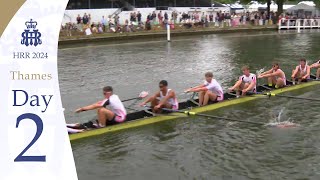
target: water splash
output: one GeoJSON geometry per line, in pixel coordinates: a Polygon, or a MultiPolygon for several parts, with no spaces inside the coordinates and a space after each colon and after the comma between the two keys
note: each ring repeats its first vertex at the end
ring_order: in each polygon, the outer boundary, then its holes
{"type": "Polygon", "coordinates": [[[292,118],[290,118],[286,119],[288,120],[282,121],[281,122],[281,118],[283,118],[284,114],[286,108],[284,106],[280,111],[278,115],[279,116],[277,116],[271,121],[264,126],[270,127],[285,128],[295,127],[299,127],[301,125],[293,122],[295,121],[290,119],[292,118]]]}

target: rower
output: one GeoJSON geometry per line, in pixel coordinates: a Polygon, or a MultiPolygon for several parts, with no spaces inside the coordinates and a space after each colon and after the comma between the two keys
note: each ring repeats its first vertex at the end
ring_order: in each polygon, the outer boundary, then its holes
{"type": "Polygon", "coordinates": [[[178,110],[179,104],[175,93],[174,90],[168,88],[168,82],[165,80],[163,80],[159,82],[159,88],[160,90],[152,96],[142,103],[141,102],[140,106],[144,106],[148,103],[151,102],[151,106],[154,113],[158,113],[161,112],[161,109],[164,108],[176,110],[178,110]]]}
{"type": "Polygon", "coordinates": [[[209,100],[213,102],[218,102],[223,100],[224,98],[223,94],[223,90],[219,83],[214,79],[213,78],[213,74],[212,72],[208,72],[206,73],[205,74],[205,79],[204,83],[198,86],[185,90],[186,94],[188,92],[199,92],[199,106],[204,106],[208,104],[209,102],[209,100]]]}
{"type": "Polygon", "coordinates": [[[111,125],[123,122],[125,121],[127,113],[125,108],[123,104],[117,95],[113,94],[113,89],[111,86],[107,86],[103,88],[103,94],[105,99],[101,101],[95,103],[81,108],[79,108],[74,112],[79,113],[85,111],[97,109],[98,121],[98,126],[100,127],[104,127],[107,125],[111,125]],[[109,108],[106,107],[108,106],[109,108]]]}
{"type": "Polygon", "coordinates": [[[248,66],[243,66],[242,69],[243,75],[239,77],[239,79],[235,84],[233,87],[229,88],[229,90],[230,92],[235,90],[237,95],[238,96],[239,96],[241,91],[242,91],[242,96],[246,95],[247,92],[250,92],[255,93],[256,91],[256,75],[252,73],[251,74],[248,66]]]}
{"type": "Polygon", "coordinates": [[[320,78],[320,60],[318,60],[318,61],[310,66],[310,68],[316,68],[317,69],[316,78],[318,81],[320,78]]]}
{"type": "Polygon", "coordinates": [[[299,85],[300,82],[306,82],[309,78],[310,80],[310,67],[307,63],[305,59],[300,59],[300,64],[297,66],[296,67],[292,72],[292,76],[291,77],[294,85],[297,79],[299,85]]]}
{"type": "Polygon", "coordinates": [[[267,78],[268,80],[268,86],[273,87],[271,86],[275,86],[275,88],[281,88],[285,86],[286,86],[286,79],[285,74],[280,68],[279,64],[277,63],[273,63],[273,67],[269,70],[259,75],[258,78],[267,78]]]}

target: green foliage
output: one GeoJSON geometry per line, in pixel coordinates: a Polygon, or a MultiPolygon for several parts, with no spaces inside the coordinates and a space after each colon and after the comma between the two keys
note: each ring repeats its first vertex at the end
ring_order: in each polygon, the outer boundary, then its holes
{"type": "Polygon", "coordinates": [[[314,0],[314,4],[315,3],[317,8],[320,8],[320,0],[314,0]]]}

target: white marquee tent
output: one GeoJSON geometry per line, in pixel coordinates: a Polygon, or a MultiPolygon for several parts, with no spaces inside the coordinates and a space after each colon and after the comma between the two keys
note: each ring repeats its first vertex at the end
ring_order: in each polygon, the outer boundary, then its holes
{"type": "MultiPolygon", "coordinates": [[[[247,6],[247,10],[250,12],[259,11],[257,10],[265,9],[266,11],[267,7],[267,3],[263,4],[261,4],[256,1],[251,1],[247,6]]],[[[270,11],[277,12],[278,8],[278,5],[273,1],[272,2],[271,0],[270,11]]],[[[285,10],[294,6],[295,5],[284,5],[283,8],[285,10]]]]}
{"type": "Polygon", "coordinates": [[[292,7],[286,10],[289,13],[291,13],[296,16],[300,18],[304,18],[308,16],[312,16],[311,17],[315,16],[319,16],[319,9],[316,8],[314,2],[305,4],[307,2],[301,2],[295,6],[292,7]]]}

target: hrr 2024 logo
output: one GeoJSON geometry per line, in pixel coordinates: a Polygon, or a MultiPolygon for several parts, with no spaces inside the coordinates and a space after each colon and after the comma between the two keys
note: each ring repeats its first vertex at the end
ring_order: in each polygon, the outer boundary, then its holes
{"type": "Polygon", "coordinates": [[[41,38],[41,34],[37,28],[36,30],[37,23],[36,21],[32,21],[32,19],[31,18],[29,22],[28,20],[25,24],[27,28],[28,29],[25,29],[21,36],[22,36],[21,44],[27,46],[32,45],[36,47],[37,46],[42,44],[41,38]]]}
{"type": "MultiPolygon", "coordinates": [[[[41,37],[42,35],[37,28],[38,23],[37,22],[30,19],[30,21],[26,21],[25,24],[26,28],[22,34],[21,35],[22,39],[21,41],[21,45],[24,45],[28,47],[41,45],[42,43],[41,37]]],[[[13,58],[16,59],[48,59],[48,53],[46,52],[14,52],[13,54],[13,58]]]]}

